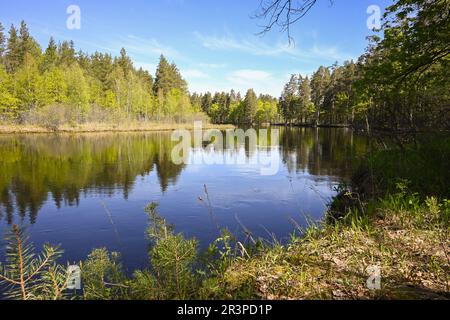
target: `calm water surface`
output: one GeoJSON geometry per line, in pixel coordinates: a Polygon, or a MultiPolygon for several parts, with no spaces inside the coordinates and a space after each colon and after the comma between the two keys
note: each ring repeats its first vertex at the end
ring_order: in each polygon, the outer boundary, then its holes
{"type": "MultiPolygon", "coordinates": [[[[243,237],[243,225],[257,237],[271,238],[271,233],[280,240],[286,240],[295,227],[292,220],[303,226],[309,218],[317,220],[322,218],[328,201],[335,195],[337,186],[348,179],[358,160],[366,153],[367,140],[347,129],[281,129],[279,147],[270,151],[280,162],[280,170],[275,176],[261,176],[258,165],[175,165],[171,160],[172,147],[176,144],[170,140],[170,133],[120,133],[61,135],[0,135],[0,234],[4,233],[14,223],[28,226],[32,241],[39,247],[46,243],[61,244],[65,251],[64,259],[72,262],[84,259],[92,249],[102,247],[121,252],[124,264],[130,270],[146,266],[148,242],[145,238],[145,231],[148,221],[143,209],[149,202],[159,202],[159,212],[185,236],[198,238],[203,248],[218,236],[220,228],[227,228],[239,237],[243,237]],[[213,209],[213,216],[205,203],[205,184],[213,209]]],[[[239,158],[250,159],[263,151],[243,145],[225,152],[239,158]]],[[[222,157],[221,151],[191,150],[192,157],[208,152],[210,156],[222,157]]]]}

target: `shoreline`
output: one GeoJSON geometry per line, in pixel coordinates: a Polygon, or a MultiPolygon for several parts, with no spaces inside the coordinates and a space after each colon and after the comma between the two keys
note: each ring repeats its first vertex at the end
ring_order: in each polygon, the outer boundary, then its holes
{"type": "MultiPolygon", "coordinates": [[[[132,124],[134,123],[120,125],[112,124],[106,124],[90,123],[82,125],[73,126],[65,125],[61,126],[59,129],[55,130],[35,125],[22,125],[0,124],[0,134],[4,135],[13,134],[49,134],[72,133],[105,133],[109,132],[114,133],[114,132],[121,133],[147,132],[170,131],[180,129],[194,130],[194,123],[188,123],[181,124],[171,123],[151,123],[132,124]]],[[[226,125],[204,124],[203,129],[217,129],[221,130],[234,129],[237,127],[233,125],[226,125]]]]}
{"type": "Polygon", "coordinates": [[[352,128],[354,127],[350,124],[325,124],[321,125],[307,124],[289,124],[275,123],[277,124],[272,124],[272,126],[283,127],[287,127],[310,128],[352,128]]]}

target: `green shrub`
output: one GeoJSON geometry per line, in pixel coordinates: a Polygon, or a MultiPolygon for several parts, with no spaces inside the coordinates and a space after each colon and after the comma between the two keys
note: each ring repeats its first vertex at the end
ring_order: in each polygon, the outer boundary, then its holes
{"type": "Polygon", "coordinates": [[[0,288],[4,288],[6,297],[10,299],[32,300],[45,299],[55,300],[64,298],[64,292],[67,285],[68,275],[66,269],[60,265],[56,264],[57,259],[61,256],[62,252],[58,247],[53,247],[49,245],[44,245],[41,253],[37,256],[33,245],[29,242],[29,238],[24,229],[14,225],[11,230],[6,236],[6,262],[4,265],[0,264],[0,288]]]}

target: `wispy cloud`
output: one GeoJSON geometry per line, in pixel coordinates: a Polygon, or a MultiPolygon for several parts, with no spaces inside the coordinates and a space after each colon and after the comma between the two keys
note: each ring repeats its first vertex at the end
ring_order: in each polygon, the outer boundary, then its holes
{"type": "Polygon", "coordinates": [[[140,57],[147,57],[152,58],[157,57],[162,54],[170,59],[182,60],[183,56],[175,49],[169,46],[160,43],[157,39],[153,38],[149,39],[143,38],[133,35],[129,35],[125,37],[120,37],[118,41],[110,45],[110,49],[116,51],[122,47],[124,47],[130,55],[140,57]]]}
{"type": "Polygon", "coordinates": [[[194,69],[188,69],[184,70],[181,70],[182,75],[188,79],[193,78],[200,79],[204,79],[209,78],[209,75],[206,73],[200,70],[194,69]]]}
{"type": "Polygon", "coordinates": [[[258,70],[242,69],[243,70],[238,70],[233,72],[228,75],[227,79],[233,83],[240,85],[266,81],[271,80],[272,76],[272,74],[268,72],[262,70],[258,70]]]}
{"type": "Polygon", "coordinates": [[[225,63],[200,63],[197,65],[201,68],[208,69],[219,69],[226,68],[228,65],[225,63]]]}
{"type": "Polygon", "coordinates": [[[228,82],[230,87],[238,90],[244,93],[246,89],[252,88],[258,93],[269,93],[274,95],[278,95],[281,91],[280,82],[275,75],[269,72],[263,70],[243,69],[239,69],[241,70],[236,70],[229,73],[226,78],[228,82]]]}
{"type": "Polygon", "coordinates": [[[214,50],[236,50],[261,56],[274,56],[285,53],[292,53],[293,47],[286,44],[279,43],[275,46],[270,46],[260,42],[255,42],[248,39],[237,39],[229,35],[220,37],[216,36],[207,36],[202,34],[198,32],[193,33],[201,43],[203,47],[214,50]]]}
{"type": "Polygon", "coordinates": [[[314,61],[315,60],[324,59],[336,61],[344,61],[352,58],[352,55],[342,52],[337,46],[327,46],[315,44],[312,47],[304,48],[300,46],[295,46],[288,43],[279,42],[271,44],[246,38],[237,38],[229,34],[222,36],[210,36],[197,32],[193,33],[203,47],[211,50],[224,51],[237,51],[257,56],[283,57],[290,57],[302,60],[314,61]]]}

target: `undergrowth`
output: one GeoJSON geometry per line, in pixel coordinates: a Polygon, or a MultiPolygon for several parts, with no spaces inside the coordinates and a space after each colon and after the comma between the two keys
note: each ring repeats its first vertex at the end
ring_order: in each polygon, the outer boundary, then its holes
{"type": "Polygon", "coordinates": [[[151,245],[148,253],[150,269],[135,271],[131,277],[126,276],[120,262],[120,254],[96,248],[81,264],[83,289],[77,292],[66,291],[67,268],[55,262],[62,252],[57,247],[45,246],[41,256],[35,256],[34,249],[28,242],[25,231],[15,226],[7,237],[8,242],[6,262],[0,269],[0,280],[7,299],[53,299],[120,300],[130,299],[145,300],[174,299],[409,299],[434,299],[449,298],[449,230],[450,201],[430,197],[423,201],[415,194],[400,188],[397,193],[372,203],[366,207],[368,211],[349,210],[347,214],[331,223],[314,224],[292,236],[290,243],[284,246],[278,243],[271,245],[245,246],[224,229],[221,237],[212,243],[206,252],[199,254],[197,241],[176,233],[157,212],[157,204],[151,204],[146,209],[150,221],[147,233],[151,245]],[[367,287],[368,268],[376,265],[381,271],[381,290],[372,290],[367,287]]]}

